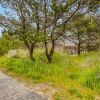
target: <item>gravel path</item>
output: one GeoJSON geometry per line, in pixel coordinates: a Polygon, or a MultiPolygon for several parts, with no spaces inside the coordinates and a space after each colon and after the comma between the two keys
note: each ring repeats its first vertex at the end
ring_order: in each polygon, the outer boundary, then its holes
{"type": "Polygon", "coordinates": [[[46,100],[48,99],[44,98],[38,94],[32,91],[26,87],[22,84],[18,82],[14,79],[6,75],[0,71],[0,100],[46,100]]]}

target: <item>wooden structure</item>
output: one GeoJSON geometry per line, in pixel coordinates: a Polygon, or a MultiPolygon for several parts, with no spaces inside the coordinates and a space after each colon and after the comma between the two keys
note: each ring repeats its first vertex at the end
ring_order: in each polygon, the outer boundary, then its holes
{"type": "Polygon", "coordinates": [[[56,49],[55,47],[56,51],[61,52],[65,52],[71,54],[77,54],[77,46],[78,42],[75,40],[67,39],[62,40],[64,41],[57,41],[56,44],[56,49]]]}

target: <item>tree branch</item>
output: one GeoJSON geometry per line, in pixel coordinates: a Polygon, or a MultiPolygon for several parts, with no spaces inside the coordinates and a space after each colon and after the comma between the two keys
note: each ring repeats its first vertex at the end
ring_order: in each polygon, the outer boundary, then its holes
{"type": "Polygon", "coordinates": [[[79,9],[81,4],[81,0],[80,0],[78,4],[78,5],[77,9],[73,12],[69,18],[61,24],[56,27],[55,29],[58,28],[63,25],[69,22],[69,21],[79,9]]]}

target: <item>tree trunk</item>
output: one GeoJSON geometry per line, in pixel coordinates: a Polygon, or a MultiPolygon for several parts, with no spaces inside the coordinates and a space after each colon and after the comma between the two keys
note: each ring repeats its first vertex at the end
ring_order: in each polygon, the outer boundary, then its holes
{"type": "Polygon", "coordinates": [[[45,43],[45,47],[46,55],[48,62],[49,63],[53,62],[52,61],[55,48],[55,44],[53,40],[52,42],[52,46],[49,53],[48,48],[47,44],[48,45],[46,41],[45,43]]]}
{"type": "Polygon", "coordinates": [[[80,47],[81,49],[81,42],[80,37],[80,33],[78,33],[78,43],[79,41],[78,46],[78,54],[79,56],[81,52],[80,47]]]}
{"type": "Polygon", "coordinates": [[[29,51],[29,58],[33,61],[35,61],[35,58],[33,56],[33,48],[30,48],[29,51]]]}
{"type": "Polygon", "coordinates": [[[33,54],[35,43],[31,44],[31,46],[29,45],[27,41],[24,41],[25,44],[28,50],[29,54],[29,58],[33,61],[35,61],[35,57],[34,59],[33,54]]]}
{"type": "Polygon", "coordinates": [[[48,63],[51,63],[53,58],[54,50],[54,46],[53,46],[50,51],[50,54],[48,56],[48,63]]]}
{"type": "Polygon", "coordinates": [[[48,63],[51,63],[52,61],[52,56],[48,55],[47,54],[48,63]]]}
{"type": "Polygon", "coordinates": [[[90,50],[90,34],[88,32],[87,37],[87,52],[91,51],[90,50]]]}
{"type": "Polygon", "coordinates": [[[81,52],[80,51],[80,43],[78,43],[78,54],[79,56],[81,52]]]}

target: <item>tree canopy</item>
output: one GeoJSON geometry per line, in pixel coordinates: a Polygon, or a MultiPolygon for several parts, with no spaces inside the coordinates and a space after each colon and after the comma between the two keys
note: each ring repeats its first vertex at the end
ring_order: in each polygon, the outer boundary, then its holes
{"type": "Polygon", "coordinates": [[[91,14],[96,14],[100,8],[99,9],[100,1],[98,0],[0,0],[0,3],[7,8],[11,9],[10,10],[6,15],[0,15],[0,23],[6,30],[10,34],[17,36],[21,41],[23,41],[27,48],[29,52],[29,55],[31,59],[35,60],[33,56],[33,52],[37,44],[38,43],[43,42],[45,46],[45,52],[49,63],[50,61],[51,63],[55,48],[55,42],[60,39],[60,38],[65,36],[66,31],[69,31],[69,28],[67,27],[71,21],[75,23],[74,25],[75,29],[76,27],[77,33],[88,33],[88,32],[96,30],[94,22],[92,22],[91,18],[87,19],[83,19],[85,18],[85,16],[82,20],[81,16],[76,17],[76,18],[75,22],[74,19],[75,17],[78,13],[84,16],[93,15],[91,14]],[[15,11],[14,12],[14,16],[12,15],[11,10],[15,11]],[[51,44],[51,47],[48,47],[48,44],[51,44]],[[87,21],[91,20],[90,22],[87,21]],[[86,25],[87,23],[87,27],[86,25]]]}

